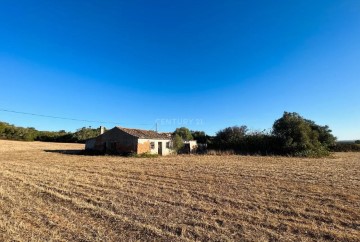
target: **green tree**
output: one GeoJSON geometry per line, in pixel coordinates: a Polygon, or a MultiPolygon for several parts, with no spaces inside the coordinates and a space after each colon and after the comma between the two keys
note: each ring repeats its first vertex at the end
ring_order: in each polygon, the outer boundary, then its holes
{"type": "Polygon", "coordinates": [[[245,136],[248,131],[248,130],[247,126],[243,125],[244,126],[236,126],[228,127],[217,132],[214,138],[214,146],[220,149],[236,149],[236,150],[240,149],[241,144],[243,141],[245,136]]]}
{"type": "Polygon", "coordinates": [[[329,126],[326,125],[324,126],[317,125],[314,121],[309,120],[305,119],[305,120],[310,126],[313,131],[317,132],[318,136],[318,140],[324,147],[328,148],[336,144],[336,137],[331,134],[332,130],[330,130],[329,126]]]}
{"type": "Polygon", "coordinates": [[[3,122],[0,122],[0,138],[4,136],[5,128],[6,128],[8,124],[3,122]]]}
{"type": "Polygon", "coordinates": [[[356,144],[360,144],[360,140],[356,140],[355,143],[356,144]]]}
{"type": "Polygon", "coordinates": [[[197,143],[202,144],[208,144],[210,141],[210,136],[206,135],[207,134],[203,131],[191,131],[191,132],[193,139],[197,141],[197,143]]]}
{"type": "Polygon", "coordinates": [[[100,135],[100,128],[94,129],[93,130],[90,126],[89,128],[84,127],[82,128],[77,130],[73,135],[75,139],[79,142],[84,142],[88,139],[90,139],[96,137],[100,135]]]}
{"type": "Polygon", "coordinates": [[[331,130],[326,126],[320,126],[316,124],[313,121],[305,119],[296,113],[284,112],[283,116],[279,119],[274,122],[272,134],[281,140],[281,149],[283,153],[301,156],[320,156],[328,154],[328,150],[329,146],[335,142],[336,138],[331,134],[331,130]]]}
{"type": "Polygon", "coordinates": [[[189,129],[185,127],[180,127],[182,128],[177,128],[173,133],[173,135],[179,135],[184,141],[188,141],[193,139],[193,137],[190,130],[189,129]]]}
{"type": "Polygon", "coordinates": [[[36,138],[38,134],[38,132],[35,128],[31,127],[32,128],[28,128],[24,129],[23,140],[30,141],[34,141],[36,138]]]}
{"type": "Polygon", "coordinates": [[[181,135],[175,134],[173,137],[173,141],[172,139],[173,145],[173,149],[177,152],[178,152],[184,147],[184,143],[182,137],[179,136],[181,135]]]}

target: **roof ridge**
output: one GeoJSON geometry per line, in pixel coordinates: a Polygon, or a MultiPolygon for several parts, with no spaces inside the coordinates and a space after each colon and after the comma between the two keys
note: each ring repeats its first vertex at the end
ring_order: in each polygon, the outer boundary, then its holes
{"type": "Polygon", "coordinates": [[[147,130],[132,128],[128,128],[117,126],[116,127],[117,129],[121,130],[126,133],[133,136],[138,138],[157,139],[169,139],[168,135],[163,133],[159,133],[155,131],[151,130],[147,130]]]}
{"type": "Polygon", "coordinates": [[[129,128],[118,126],[116,126],[116,128],[121,129],[133,130],[148,131],[155,132],[157,131],[149,130],[142,129],[136,128],[129,128]]]}

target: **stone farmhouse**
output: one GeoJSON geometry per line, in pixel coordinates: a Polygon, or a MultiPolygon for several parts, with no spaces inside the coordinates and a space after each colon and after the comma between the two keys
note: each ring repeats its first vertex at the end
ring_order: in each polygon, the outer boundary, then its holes
{"type": "Polygon", "coordinates": [[[146,153],[164,155],[168,155],[173,152],[172,148],[171,150],[172,144],[171,134],[167,133],[160,133],[153,131],[148,130],[134,129],[119,127],[115,127],[103,133],[103,128],[101,133],[98,137],[91,139],[87,140],[85,145],[85,149],[89,151],[107,152],[117,154],[125,154],[132,153],[139,154],[146,153]]]}

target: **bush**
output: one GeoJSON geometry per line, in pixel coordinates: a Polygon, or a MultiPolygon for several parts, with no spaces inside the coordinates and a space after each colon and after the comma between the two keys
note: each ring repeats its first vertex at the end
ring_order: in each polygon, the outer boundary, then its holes
{"type": "Polygon", "coordinates": [[[181,139],[180,135],[176,134],[173,137],[173,142],[172,146],[173,150],[177,153],[181,150],[182,150],[184,146],[184,142],[182,138],[181,139]]]}
{"type": "Polygon", "coordinates": [[[134,154],[136,153],[132,154],[131,153],[131,157],[140,158],[156,158],[160,156],[157,154],[146,153],[138,154],[134,154]]]}
{"type": "Polygon", "coordinates": [[[330,151],[327,149],[323,147],[319,147],[321,148],[310,150],[306,150],[298,152],[295,153],[294,156],[299,157],[312,157],[316,158],[321,157],[328,156],[330,155],[330,151]]]}
{"type": "Polygon", "coordinates": [[[359,144],[349,143],[337,143],[337,144],[331,147],[330,148],[331,151],[336,152],[360,152],[360,146],[359,144]]]}
{"type": "Polygon", "coordinates": [[[238,153],[245,154],[268,155],[276,155],[281,153],[281,150],[279,148],[281,142],[278,138],[269,134],[260,132],[254,132],[256,133],[251,133],[245,136],[243,140],[242,144],[240,147],[240,152],[238,153]]]}
{"type": "Polygon", "coordinates": [[[209,155],[220,155],[218,156],[227,155],[234,155],[237,153],[233,150],[219,150],[209,149],[211,150],[207,150],[206,154],[209,155]]]}
{"type": "Polygon", "coordinates": [[[280,143],[278,138],[268,133],[262,132],[256,132],[248,133],[246,126],[235,126],[226,128],[218,132],[213,141],[208,147],[210,149],[217,150],[217,152],[232,150],[233,153],[245,155],[276,155],[280,153],[279,148],[280,143]]]}
{"type": "Polygon", "coordinates": [[[228,149],[239,150],[244,138],[248,130],[246,126],[234,126],[232,127],[228,127],[224,129],[217,132],[212,144],[211,147],[215,149],[224,150],[228,149]]]}

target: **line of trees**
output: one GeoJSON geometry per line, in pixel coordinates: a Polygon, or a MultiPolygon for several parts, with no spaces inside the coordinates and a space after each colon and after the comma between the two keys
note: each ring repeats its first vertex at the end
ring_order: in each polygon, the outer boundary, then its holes
{"type": "Polygon", "coordinates": [[[283,155],[309,157],[316,157],[325,156],[335,149],[336,145],[336,137],[332,135],[331,131],[328,126],[322,126],[317,124],[313,121],[304,118],[297,113],[293,112],[284,112],[283,116],[274,122],[271,131],[252,132],[248,130],[247,126],[238,126],[228,127],[217,132],[214,137],[209,137],[205,135],[200,135],[201,139],[206,141],[209,149],[222,150],[231,150],[238,154],[278,155],[283,155]]]}
{"type": "Polygon", "coordinates": [[[0,122],[0,139],[18,140],[27,141],[34,141],[55,142],[78,143],[84,143],[88,139],[98,136],[100,133],[100,128],[94,129],[90,127],[84,127],[79,129],[75,132],[66,132],[65,130],[55,131],[39,131],[32,127],[26,128],[22,127],[18,127],[4,122],[0,122]]]}

